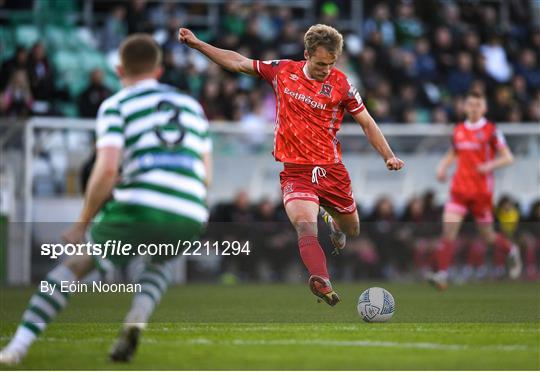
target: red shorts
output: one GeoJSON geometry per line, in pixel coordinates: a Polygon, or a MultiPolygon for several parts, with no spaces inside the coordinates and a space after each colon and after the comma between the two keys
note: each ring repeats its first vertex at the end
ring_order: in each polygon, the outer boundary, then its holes
{"type": "Polygon", "coordinates": [[[280,174],[280,180],[283,197],[283,201],[285,205],[292,200],[309,200],[324,206],[333,208],[338,212],[344,214],[349,214],[356,211],[356,203],[352,191],[350,178],[345,166],[341,163],[318,166],[314,165],[309,165],[285,163],[284,169],[280,174]]]}
{"type": "Polygon", "coordinates": [[[445,212],[449,212],[465,216],[469,210],[472,214],[477,222],[488,223],[493,222],[492,199],[492,194],[488,193],[482,193],[470,194],[451,192],[450,195],[450,199],[445,206],[445,212]]]}

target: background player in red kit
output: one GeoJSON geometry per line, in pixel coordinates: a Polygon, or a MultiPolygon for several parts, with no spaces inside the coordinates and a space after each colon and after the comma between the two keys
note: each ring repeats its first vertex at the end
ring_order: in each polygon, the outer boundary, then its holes
{"type": "Polygon", "coordinates": [[[219,49],[199,40],[190,30],[181,27],[178,37],[179,41],[201,52],[213,61],[228,70],[261,77],[271,84],[277,99],[274,148],[273,153],[276,160],[284,163],[284,169],[280,174],[283,199],[288,217],[297,231],[301,257],[310,274],[309,284],[312,292],[332,306],[339,302],[339,297],[332,289],[326,265],[325,255],[319,244],[317,236],[317,219],[319,211],[330,227],[332,241],[338,252],[345,244],[345,236],[353,237],[359,235],[359,219],[348,173],[342,162],[340,144],[336,137],[346,109],[361,126],[369,141],[382,156],[389,170],[399,170],[405,164],[394,155],[377,125],[367,111],[358,92],[349,82],[345,74],[334,67],[343,47],[343,39],[340,33],[332,27],[318,24],[311,27],[304,36],[305,52],[305,61],[282,60],[266,61],[251,60],[233,51],[219,49]]]}
{"type": "Polygon", "coordinates": [[[501,234],[496,233],[493,227],[492,199],[493,195],[493,170],[506,166],[513,162],[513,156],[502,133],[496,129],[495,125],[484,117],[487,110],[486,98],[481,94],[476,92],[470,92],[466,98],[465,109],[467,120],[455,126],[452,139],[452,147],[441,161],[437,169],[437,179],[443,183],[446,179],[447,170],[453,162],[457,159],[457,168],[452,180],[449,200],[445,206],[443,217],[443,234],[435,253],[435,263],[437,272],[429,276],[430,282],[440,289],[445,289],[448,285],[448,270],[453,258],[455,240],[458,234],[463,220],[468,211],[474,216],[483,239],[498,250],[508,257],[510,278],[516,278],[520,275],[522,266],[518,248],[501,234]]]}

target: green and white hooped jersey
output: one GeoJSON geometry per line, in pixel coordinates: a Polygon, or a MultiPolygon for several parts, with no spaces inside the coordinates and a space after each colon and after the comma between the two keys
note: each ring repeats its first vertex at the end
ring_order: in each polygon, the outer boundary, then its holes
{"type": "MultiPolygon", "coordinates": [[[[212,146],[208,131],[208,124],[201,106],[195,99],[179,92],[174,88],[150,79],[141,81],[132,86],[123,89],[103,102],[98,112],[97,121],[97,148],[111,146],[123,149],[121,181],[115,188],[113,194],[114,201],[122,204],[137,205],[143,214],[146,209],[151,214],[157,211],[166,212],[201,223],[207,223],[208,211],[205,200],[207,191],[205,185],[206,173],[203,161],[203,154],[211,151],[212,146]]],[[[141,215],[141,221],[146,217],[141,215]]]]}

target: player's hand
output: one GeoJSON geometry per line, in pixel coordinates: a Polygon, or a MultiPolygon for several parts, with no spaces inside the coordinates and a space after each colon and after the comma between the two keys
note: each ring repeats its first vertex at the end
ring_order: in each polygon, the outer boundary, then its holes
{"type": "Polygon", "coordinates": [[[437,180],[442,183],[446,182],[447,178],[447,174],[446,169],[442,168],[437,168],[436,175],[437,180]]]}
{"type": "Polygon", "coordinates": [[[77,244],[85,242],[86,225],[82,223],[75,223],[63,232],[61,236],[63,240],[67,243],[77,244]]]}
{"type": "Polygon", "coordinates": [[[393,157],[386,160],[386,166],[388,170],[399,170],[404,167],[404,162],[400,159],[396,157],[393,157]]]}
{"type": "Polygon", "coordinates": [[[480,164],[477,166],[477,170],[478,172],[483,174],[491,172],[493,169],[492,165],[489,163],[482,163],[484,164],[480,164]]]}
{"type": "Polygon", "coordinates": [[[193,33],[193,32],[186,28],[180,28],[178,32],[178,41],[185,44],[190,47],[195,47],[199,40],[193,33]]]}

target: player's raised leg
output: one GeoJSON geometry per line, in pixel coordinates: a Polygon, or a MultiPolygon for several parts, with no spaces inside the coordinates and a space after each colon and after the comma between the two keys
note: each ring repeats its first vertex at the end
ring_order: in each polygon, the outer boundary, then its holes
{"type": "Polygon", "coordinates": [[[317,235],[317,219],[319,210],[319,206],[316,201],[297,199],[287,201],[285,205],[286,212],[297,233],[299,249],[302,260],[310,275],[309,284],[312,292],[330,305],[333,306],[339,302],[339,297],[333,290],[329,278],[326,262],[326,257],[319,243],[317,235]]]}
{"type": "Polygon", "coordinates": [[[320,214],[324,221],[330,227],[330,239],[335,248],[333,252],[334,255],[340,254],[340,251],[345,248],[347,238],[353,238],[359,236],[360,227],[358,214],[357,210],[351,213],[340,213],[332,207],[320,207],[320,214]]]}
{"type": "Polygon", "coordinates": [[[81,279],[94,269],[94,263],[89,255],[71,257],[48,273],[38,289],[31,298],[20,323],[13,337],[5,348],[0,351],[0,364],[13,365],[20,363],[27,353],[30,347],[33,343],[45,329],[49,323],[53,321],[61,310],[66,307],[69,298],[67,293],[60,292],[60,284],[66,281],[70,283],[81,279]]]}

